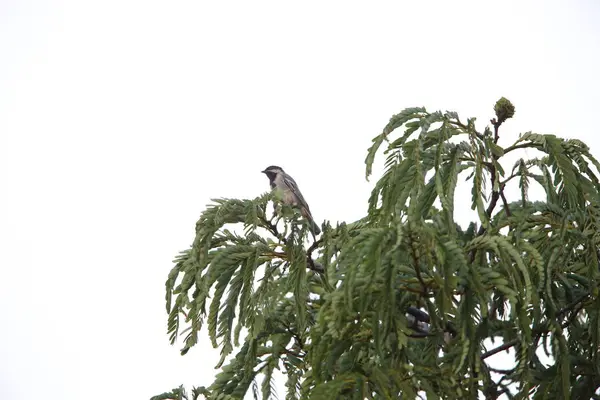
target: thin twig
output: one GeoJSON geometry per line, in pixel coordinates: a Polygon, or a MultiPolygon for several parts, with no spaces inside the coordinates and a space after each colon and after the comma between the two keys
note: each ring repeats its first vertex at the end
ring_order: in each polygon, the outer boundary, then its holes
{"type": "Polygon", "coordinates": [[[300,358],[304,358],[305,356],[305,354],[302,354],[294,352],[293,351],[286,348],[284,348],[282,352],[285,354],[294,356],[295,357],[300,358]]]}
{"type": "MultiPolygon", "coordinates": [[[[459,157],[458,160],[461,161],[470,162],[474,163],[477,161],[472,158],[466,157],[459,157]]],[[[493,166],[493,164],[489,162],[483,161],[482,164],[486,168],[491,170],[493,166]]]]}
{"type": "Polygon", "coordinates": [[[320,238],[319,240],[314,241],[311,245],[307,250],[307,255],[310,256],[311,256],[313,251],[317,249],[320,244],[322,243],[323,239],[324,238],[320,238]]]}
{"type": "Polygon", "coordinates": [[[504,193],[504,187],[502,186],[500,186],[500,195],[502,199],[504,207],[505,212],[507,216],[508,217],[510,218],[511,217],[511,213],[509,208],[507,200],[504,193]]]}
{"type": "Polygon", "coordinates": [[[572,312],[569,318],[562,324],[561,325],[561,329],[563,329],[565,328],[573,322],[578,314],[583,308],[583,304],[579,304],[572,312]]]}
{"type": "MultiPolygon", "coordinates": [[[[463,124],[460,120],[455,120],[457,121],[447,121],[451,124],[453,124],[463,129],[468,132],[469,131],[469,127],[463,124]]],[[[485,139],[484,138],[484,135],[481,133],[476,131],[473,126],[473,131],[476,136],[477,137],[481,140],[485,139]]]]}
{"type": "Polygon", "coordinates": [[[508,375],[514,373],[516,369],[517,368],[507,369],[500,369],[494,368],[490,366],[487,366],[487,367],[490,371],[495,373],[508,375]]]}
{"type": "Polygon", "coordinates": [[[557,314],[559,318],[565,313],[570,310],[573,309],[586,298],[591,294],[589,292],[585,292],[576,299],[560,310],[557,314]]]}
{"type": "MultiPolygon", "coordinates": [[[[500,196],[500,193],[494,191],[491,198],[490,203],[487,208],[485,212],[489,220],[493,211],[497,204],[497,202],[500,196]]],[[[486,228],[482,225],[481,225],[478,231],[477,236],[481,236],[486,232],[486,228]]],[[[473,259],[469,260],[472,262],[474,259],[474,252],[472,252],[473,254],[473,259]]]]}
{"type": "Polygon", "coordinates": [[[530,148],[532,147],[538,149],[543,149],[543,146],[539,144],[530,142],[526,142],[528,143],[524,143],[507,147],[504,151],[505,154],[514,150],[524,148],[530,148]]]}
{"type": "Polygon", "coordinates": [[[307,255],[307,262],[308,268],[316,272],[321,273],[321,274],[325,272],[324,267],[319,263],[314,260],[313,261],[312,255],[313,251],[315,251],[322,242],[323,238],[322,237],[318,240],[314,241],[310,247],[308,248],[306,253],[307,255]]]}
{"type": "MultiPolygon", "coordinates": [[[[324,273],[324,269],[322,265],[312,259],[312,253],[322,242],[322,238],[313,243],[307,250],[307,267],[312,270],[318,273],[324,273]]],[[[264,218],[261,218],[267,229],[285,245],[287,245],[287,240],[279,232],[276,225],[269,221],[264,218]]],[[[276,253],[277,256],[283,256],[286,254],[280,253],[276,253]]]]}
{"type": "Polygon", "coordinates": [[[424,281],[422,277],[420,269],[418,260],[413,250],[411,253],[413,260],[414,268],[416,275],[416,276],[422,287],[421,294],[425,295],[427,292],[428,286],[424,281]]]}
{"type": "Polygon", "coordinates": [[[265,218],[260,218],[264,224],[265,224],[267,229],[284,244],[288,244],[286,238],[281,235],[278,230],[276,225],[274,224],[270,221],[265,218]]]}
{"type": "Polygon", "coordinates": [[[511,348],[517,344],[519,343],[518,339],[514,339],[485,353],[480,356],[481,360],[483,360],[504,350],[510,349],[511,348]]]}
{"type": "Polygon", "coordinates": [[[290,333],[293,337],[301,352],[307,353],[303,346],[302,341],[301,335],[294,330],[293,330],[289,323],[281,320],[279,321],[286,329],[287,333],[290,333]]]}
{"type": "Polygon", "coordinates": [[[519,177],[520,175],[519,173],[516,173],[512,174],[504,180],[499,182],[499,184],[501,187],[507,185],[505,184],[516,177],[519,177]]]}

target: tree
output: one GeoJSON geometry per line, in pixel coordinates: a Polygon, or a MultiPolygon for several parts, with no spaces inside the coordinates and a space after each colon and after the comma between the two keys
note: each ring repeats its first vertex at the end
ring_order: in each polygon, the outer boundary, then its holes
{"type": "MultiPolygon", "coordinates": [[[[196,225],[196,236],[191,247],[179,254],[165,284],[169,331],[172,344],[181,332],[185,335],[182,355],[197,343],[200,330],[205,327],[214,347],[221,348],[220,372],[210,387],[194,389],[193,398],[238,399],[251,389],[257,399],[271,396],[273,371],[280,368],[286,377],[287,399],[414,399],[425,392],[427,399],[496,398],[502,394],[510,398],[591,399],[600,385],[600,306],[599,285],[600,201],[599,164],[582,141],[526,132],[505,148],[499,144],[499,127],[515,113],[512,104],[502,97],[495,105],[495,117],[482,133],[475,128],[475,118],[462,122],[456,112],[429,112],[424,108],[409,108],[392,117],[381,134],[374,138],[366,158],[366,176],[371,176],[374,160],[385,145],[385,171],[372,190],[365,217],[349,224],[324,222],[322,237],[311,243],[299,212],[280,204],[274,213],[268,204],[278,203],[271,193],[250,200],[218,199],[204,211],[196,225]],[[454,220],[463,205],[455,203],[455,193],[462,178],[471,188],[471,207],[478,219],[463,227],[454,220]],[[489,361],[494,354],[514,349],[514,361],[505,369],[493,368],[489,361]],[[519,159],[507,170],[506,159],[527,149],[539,156],[519,159]],[[535,185],[544,194],[539,202],[528,199],[535,185]],[[549,361],[540,360],[544,352],[549,361]]],[[[181,388],[154,398],[184,398],[185,391],[181,388]]]]}

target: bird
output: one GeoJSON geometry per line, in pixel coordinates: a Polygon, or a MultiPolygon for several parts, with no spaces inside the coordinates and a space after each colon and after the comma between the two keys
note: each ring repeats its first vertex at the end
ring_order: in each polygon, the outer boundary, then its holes
{"type": "Polygon", "coordinates": [[[267,175],[270,181],[270,185],[272,189],[276,188],[282,191],[284,203],[296,207],[300,210],[302,216],[308,220],[310,230],[313,235],[313,237],[321,233],[319,226],[315,223],[307,203],[300,191],[297,184],[291,176],[289,175],[279,166],[271,165],[261,172],[267,175]]]}

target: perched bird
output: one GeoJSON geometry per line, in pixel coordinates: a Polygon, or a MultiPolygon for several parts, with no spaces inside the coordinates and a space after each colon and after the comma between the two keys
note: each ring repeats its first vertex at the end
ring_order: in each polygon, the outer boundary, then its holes
{"type": "Polygon", "coordinates": [[[284,203],[299,208],[302,215],[304,217],[308,220],[310,229],[313,235],[317,235],[321,233],[319,226],[315,223],[310,211],[308,204],[302,195],[294,179],[286,173],[281,167],[275,166],[270,166],[261,172],[266,174],[270,181],[270,185],[272,189],[276,188],[282,191],[284,203]]]}

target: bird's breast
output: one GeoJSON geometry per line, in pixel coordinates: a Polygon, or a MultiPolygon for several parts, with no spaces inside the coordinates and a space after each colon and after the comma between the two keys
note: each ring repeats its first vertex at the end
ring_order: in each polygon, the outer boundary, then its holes
{"type": "Polygon", "coordinates": [[[291,205],[295,205],[297,204],[297,200],[296,197],[292,191],[288,189],[284,189],[283,192],[283,199],[284,203],[291,205]]]}

